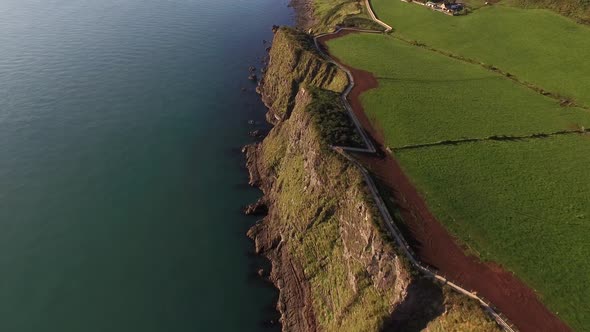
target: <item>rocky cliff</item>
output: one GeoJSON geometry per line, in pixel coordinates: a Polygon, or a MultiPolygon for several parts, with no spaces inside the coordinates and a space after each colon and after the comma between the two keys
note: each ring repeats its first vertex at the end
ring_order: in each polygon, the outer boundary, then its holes
{"type": "Polygon", "coordinates": [[[430,330],[487,331],[496,328],[476,305],[427,280],[418,277],[398,253],[381,227],[382,220],[369,194],[360,172],[356,167],[330,148],[330,144],[354,144],[358,139],[346,113],[338,102],[338,94],[347,84],[345,75],[317,54],[308,35],[282,27],[275,34],[268,68],[259,90],[269,109],[269,118],[275,126],[263,142],[245,147],[251,184],[260,187],[264,193],[255,210],[267,211],[267,215],[247,233],[255,242],[257,252],[269,258],[272,263],[270,279],[280,291],[277,307],[281,314],[281,323],[284,331],[376,331],[380,330],[417,331],[426,328],[430,330]]]}
{"type": "Polygon", "coordinates": [[[294,106],[294,99],[300,86],[313,86],[324,90],[338,92],[342,91],[347,83],[347,76],[334,65],[324,61],[315,49],[313,40],[309,35],[300,33],[288,28],[282,27],[276,31],[269,57],[269,62],[266,73],[258,89],[264,102],[269,108],[267,119],[274,124],[288,117],[294,106]]]}

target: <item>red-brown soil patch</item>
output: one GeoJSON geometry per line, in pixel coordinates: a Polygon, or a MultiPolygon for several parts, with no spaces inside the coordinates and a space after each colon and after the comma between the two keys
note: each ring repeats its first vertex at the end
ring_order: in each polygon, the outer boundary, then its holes
{"type": "MultiPolygon", "coordinates": [[[[373,139],[381,152],[374,155],[360,154],[356,156],[391,193],[402,215],[404,234],[421,261],[431,266],[449,279],[487,299],[514,324],[523,332],[556,331],[571,331],[571,329],[541,303],[535,292],[515,276],[497,264],[481,261],[475,257],[465,253],[455,239],[430,212],[423,198],[406,175],[397,160],[389,153],[383,151],[383,135],[375,129],[365,114],[359,97],[364,91],[377,87],[378,83],[371,73],[346,66],[353,74],[355,85],[349,96],[349,101],[357,117],[367,132],[373,139]]],[[[344,31],[336,35],[328,36],[320,40],[324,48],[327,40],[345,35],[352,32],[344,31]]]]}

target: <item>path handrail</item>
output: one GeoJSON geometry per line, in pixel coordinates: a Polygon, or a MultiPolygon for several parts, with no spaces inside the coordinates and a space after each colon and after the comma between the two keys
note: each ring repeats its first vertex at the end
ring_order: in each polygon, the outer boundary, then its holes
{"type": "Polygon", "coordinates": [[[385,32],[389,32],[393,30],[393,28],[384,22],[379,19],[376,15],[369,0],[365,0],[365,5],[370,16],[372,20],[379,24],[385,28],[385,32]]]}

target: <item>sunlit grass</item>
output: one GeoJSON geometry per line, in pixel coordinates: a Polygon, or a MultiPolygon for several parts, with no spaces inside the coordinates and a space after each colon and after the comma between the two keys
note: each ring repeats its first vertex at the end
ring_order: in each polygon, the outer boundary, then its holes
{"type": "Polygon", "coordinates": [[[482,138],[494,135],[523,136],[538,133],[546,133],[590,126],[590,112],[582,109],[560,106],[559,101],[542,95],[503,76],[478,65],[464,62],[403,42],[389,36],[369,34],[352,34],[328,42],[330,52],[347,64],[374,73],[379,82],[379,87],[362,95],[362,101],[369,116],[376,121],[384,133],[388,146],[395,147],[466,138],[482,138]]]}
{"type": "Polygon", "coordinates": [[[590,63],[587,58],[590,53],[590,27],[578,24],[571,20],[547,10],[529,9],[522,9],[500,4],[482,7],[470,15],[453,17],[434,12],[421,6],[396,0],[372,0],[373,7],[380,18],[394,27],[395,33],[407,39],[416,40],[435,48],[447,51],[493,65],[535,84],[547,90],[556,92],[590,106],[590,63]]]}

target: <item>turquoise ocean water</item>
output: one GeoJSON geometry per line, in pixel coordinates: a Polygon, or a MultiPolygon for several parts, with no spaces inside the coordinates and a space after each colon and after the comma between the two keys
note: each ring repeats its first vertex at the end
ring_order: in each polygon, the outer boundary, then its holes
{"type": "Polygon", "coordinates": [[[244,233],[255,220],[241,215],[240,208],[258,197],[258,190],[248,188],[239,148],[248,141],[249,119],[261,120],[265,111],[247,78],[249,65],[259,66],[266,47],[261,40],[272,38],[271,25],[291,23],[292,14],[285,0],[4,0],[0,2],[0,331],[14,332],[169,331],[251,331],[272,330],[263,323],[273,318],[275,291],[255,276],[260,261],[252,255],[252,245],[244,233]]]}

